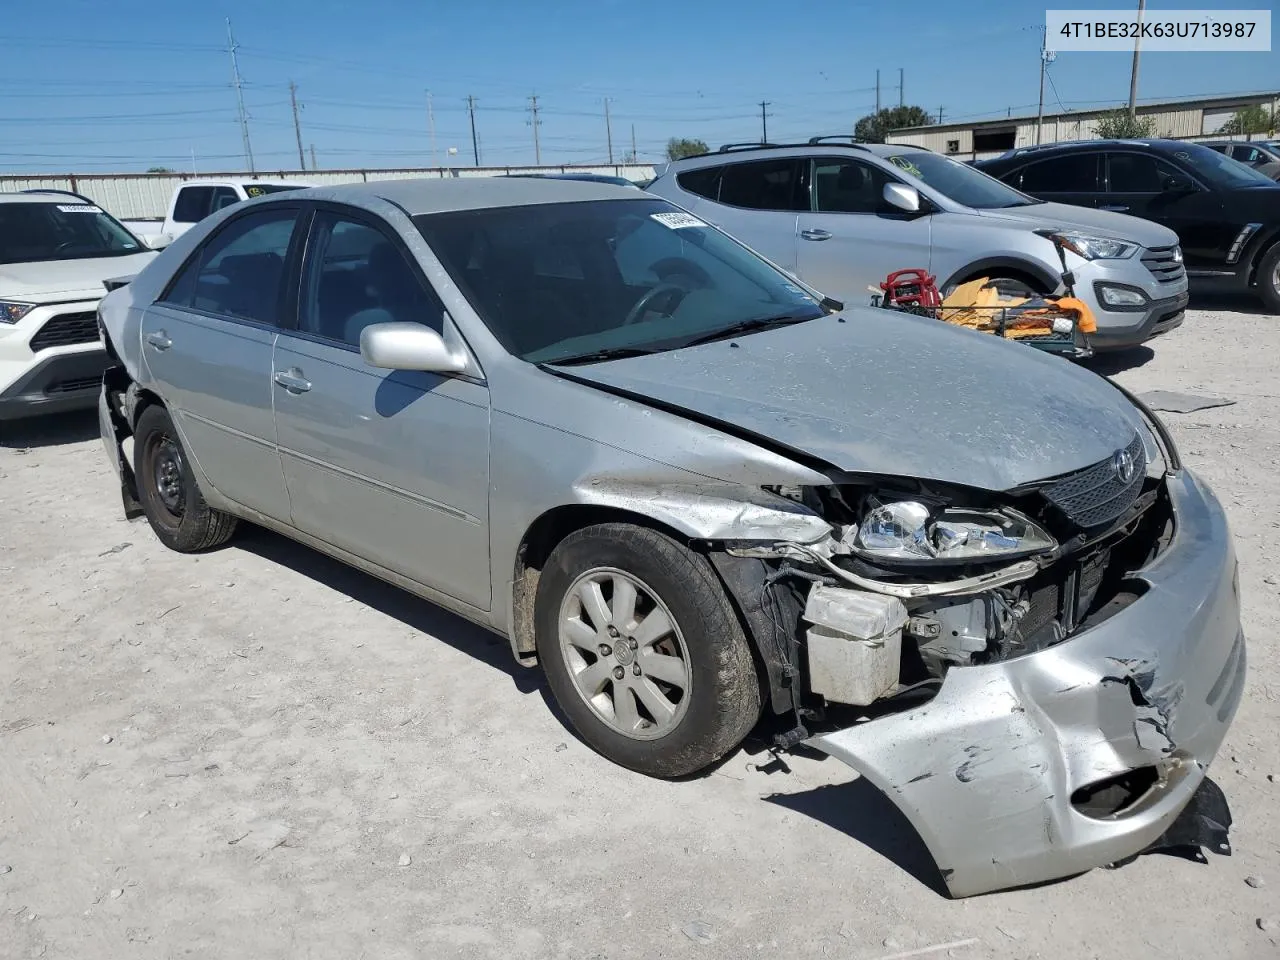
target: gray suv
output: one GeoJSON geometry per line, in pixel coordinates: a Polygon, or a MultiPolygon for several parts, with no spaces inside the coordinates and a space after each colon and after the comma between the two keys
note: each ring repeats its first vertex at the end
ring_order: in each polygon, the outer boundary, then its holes
{"type": "Polygon", "coordinates": [[[1044,230],[1063,235],[1076,295],[1094,311],[1099,331],[1090,340],[1096,350],[1132,347],[1181,324],[1188,299],[1188,285],[1177,235],[1167,228],[1135,217],[1037,200],[966,165],[924,149],[900,145],[822,142],[836,138],[815,138],[806,144],[783,146],[727,145],[716,152],[671,163],[646,190],[684,207],[730,233],[795,276],[830,295],[851,303],[865,303],[870,293],[890,272],[915,266],[929,269],[943,291],[984,274],[1041,293],[1064,292],[1061,260],[1044,230]]]}

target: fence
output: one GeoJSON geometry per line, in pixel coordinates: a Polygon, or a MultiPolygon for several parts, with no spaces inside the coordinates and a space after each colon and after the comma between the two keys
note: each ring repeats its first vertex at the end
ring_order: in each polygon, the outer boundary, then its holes
{"type": "Polygon", "coordinates": [[[84,195],[118,218],[137,219],[164,217],[174,190],[181,183],[190,180],[292,180],[318,186],[395,179],[495,176],[509,174],[574,172],[626,177],[633,180],[646,180],[655,176],[652,164],[617,164],[592,166],[574,166],[480,167],[272,171],[253,174],[239,172],[190,174],[172,173],[138,174],[112,174],[0,175],[0,192],[40,189],[69,190],[84,195]]]}

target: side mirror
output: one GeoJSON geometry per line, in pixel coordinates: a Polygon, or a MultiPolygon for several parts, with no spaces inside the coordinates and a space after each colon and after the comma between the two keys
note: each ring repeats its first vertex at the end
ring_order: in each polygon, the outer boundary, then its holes
{"type": "Polygon", "coordinates": [[[161,233],[141,237],[143,242],[150,250],[162,250],[171,244],[173,238],[166,234],[161,233]]]}
{"type": "Polygon", "coordinates": [[[371,366],[394,370],[416,370],[443,374],[460,373],[467,369],[467,358],[460,353],[450,350],[439,333],[421,324],[400,322],[370,324],[361,331],[360,348],[363,359],[371,366]]]}
{"type": "Polygon", "coordinates": [[[894,208],[910,213],[919,213],[921,206],[920,195],[916,189],[907,185],[899,183],[886,183],[883,189],[883,200],[894,208]]]}

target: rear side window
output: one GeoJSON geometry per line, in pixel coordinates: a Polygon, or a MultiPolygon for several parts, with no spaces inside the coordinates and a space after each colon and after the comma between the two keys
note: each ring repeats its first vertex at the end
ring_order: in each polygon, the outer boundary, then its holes
{"type": "Polygon", "coordinates": [[[180,189],[174,205],[173,221],[181,223],[196,223],[208,215],[213,194],[213,188],[208,186],[188,186],[180,189]]]}
{"type": "Polygon", "coordinates": [[[1029,165],[1020,171],[1020,182],[1013,180],[1014,185],[1029,193],[1097,192],[1098,186],[1098,153],[1078,153],[1044,160],[1029,165]]]}
{"type": "Polygon", "coordinates": [[[270,325],[278,325],[285,261],[298,213],[296,209],[270,209],[258,211],[234,220],[208,240],[187,263],[160,301],[174,305],[270,325]]]}
{"type": "Polygon", "coordinates": [[[749,209],[783,211],[798,211],[810,209],[804,182],[804,171],[807,161],[797,158],[746,162],[728,165],[721,170],[719,202],[749,209]]]}
{"type": "Polygon", "coordinates": [[[686,191],[701,197],[713,200],[717,199],[719,187],[719,180],[722,168],[718,167],[706,167],[677,174],[676,179],[679,186],[686,191]]]}

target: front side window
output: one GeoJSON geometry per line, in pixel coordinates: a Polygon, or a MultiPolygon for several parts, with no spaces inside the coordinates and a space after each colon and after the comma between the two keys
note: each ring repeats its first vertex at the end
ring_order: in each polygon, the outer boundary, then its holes
{"type": "Polygon", "coordinates": [[[413,220],[456,284],[498,340],[513,355],[534,363],[565,362],[611,351],[653,352],[677,348],[732,328],[808,320],[824,315],[823,307],[791,279],[713,227],[657,198],[534,205],[422,215],[413,220]]]}
{"type": "Polygon", "coordinates": [[[0,203],[0,264],[86,259],[125,256],[141,252],[145,248],[125,228],[95,205],[74,202],[65,204],[39,201],[0,203]]]}
{"type": "Polygon", "coordinates": [[[1109,155],[1109,188],[1111,193],[1158,193],[1164,190],[1169,182],[1176,179],[1187,180],[1176,169],[1152,156],[1134,153],[1114,153],[1109,155]]]}
{"type": "Polygon", "coordinates": [[[745,162],[727,165],[721,171],[718,202],[748,209],[779,211],[798,211],[810,209],[804,182],[805,161],[799,158],[745,162]]]}
{"type": "Polygon", "coordinates": [[[216,212],[224,208],[235,204],[241,200],[238,194],[232,187],[216,187],[213,191],[212,201],[211,205],[210,212],[216,212]]]}
{"type": "Polygon", "coordinates": [[[1077,192],[1082,193],[1096,192],[1098,188],[1098,153],[1073,153],[1066,155],[1047,159],[1031,164],[1020,171],[1020,180],[1016,184],[1023,190],[1033,194],[1058,192],[1065,193],[1077,192]]]}
{"type": "Polygon", "coordinates": [[[884,201],[883,190],[886,183],[897,182],[881,169],[853,161],[836,159],[832,160],[815,160],[813,167],[813,187],[815,207],[819,212],[831,212],[872,214],[886,211],[899,212],[884,201]]]}
{"type": "Polygon", "coordinates": [[[403,255],[384,232],[365,223],[322,210],[316,215],[308,244],[307,264],[304,273],[299,321],[302,331],[358,348],[362,329],[374,323],[409,322],[424,324],[438,331],[442,329],[443,306],[426,290],[403,255]]]}
{"type": "Polygon", "coordinates": [[[214,234],[188,261],[161,300],[170,304],[219,315],[273,325],[279,324],[285,261],[298,214],[295,209],[264,209],[236,219],[214,234]]]}
{"type": "Polygon", "coordinates": [[[959,204],[976,209],[994,209],[1029,205],[1040,202],[959,161],[927,151],[911,151],[890,155],[885,158],[910,179],[917,180],[959,204]]]}

